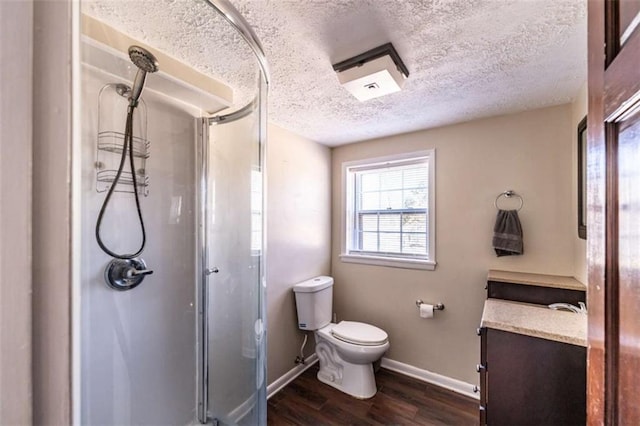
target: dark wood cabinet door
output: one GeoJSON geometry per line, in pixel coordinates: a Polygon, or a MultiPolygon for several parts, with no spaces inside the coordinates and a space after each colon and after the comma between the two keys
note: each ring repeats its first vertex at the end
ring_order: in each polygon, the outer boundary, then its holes
{"type": "Polygon", "coordinates": [[[487,328],[478,328],[478,334],[481,340],[481,350],[480,363],[477,367],[477,370],[480,376],[480,396],[479,415],[480,425],[483,426],[487,424],[487,401],[488,397],[487,392],[488,392],[486,368],[487,362],[487,340],[486,336],[487,328]]]}
{"type": "Polygon", "coordinates": [[[486,352],[484,361],[487,370],[482,381],[486,392],[482,402],[486,407],[486,424],[490,426],[557,426],[584,425],[586,420],[586,396],[584,391],[586,384],[586,347],[557,342],[493,329],[483,329],[482,337],[486,352]]]}
{"type": "Polygon", "coordinates": [[[640,378],[640,261],[640,28],[640,2],[636,0],[589,0],[589,100],[587,169],[588,189],[588,203],[589,323],[588,424],[640,424],[640,398],[636,387],[640,378]]]}

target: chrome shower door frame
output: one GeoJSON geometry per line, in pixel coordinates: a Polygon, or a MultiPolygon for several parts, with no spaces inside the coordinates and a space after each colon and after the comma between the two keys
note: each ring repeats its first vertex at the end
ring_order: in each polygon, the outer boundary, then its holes
{"type": "Polygon", "coordinates": [[[196,201],[198,214],[197,225],[196,250],[199,254],[196,258],[196,289],[197,329],[196,333],[197,339],[196,345],[197,385],[196,395],[197,399],[197,413],[198,419],[202,424],[206,424],[208,420],[207,412],[208,390],[208,323],[207,302],[208,298],[207,285],[208,239],[206,223],[206,219],[209,214],[208,210],[207,177],[209,172],[208,161],[209,118],[201,118],[196,121],[197,133],[196,162],[196,182],[198,186],[196,201]]]}
{"type": "Polygon", "coordinates": [[[196,182],[199,186],[197,193],[197,209],[198,213],[197,226],[196,249],[199,254],[196,258],[195,263],[197,280],[196,285],[197,333],[197,419],[204,424],[208,423],[209,373],[208,358],[209,354],[208,341],[208,313],[207,309],[209,293],[207,286],[208,278],[212,270],[208,264],[209,254],[209,237],[207,229],[207,222],[209,202],[207,188],[208,177],[210,172],[208,163],[209,151],[209,126],[213,123],[221,124],[242,118],[259,108],[259,163],[262,175],[262,237],[258,292],[260,316],[262,320],[262,376],[262,395],[266,401],[266,330],[267,326],[266,311],[266,242],[267,230],[266,207],[266,180],[267,100],[270,81],[270,70],[262,44],[250,25],[233,5],[227,0],[204,0],[209,4],[241,35],[255,55],[260,71],[257,99],[233,113],[211,117],[204,117],[197,120],[196,182]]]}
{"type": "Polygon", "coordinates": [[[259,350],[261,355],[256,358],[257,366],[256,374],[261,375],[262,391],[258,393],[266,400],[266,276],[265,266],[266,252],[266,102],[267,86],[265,80],[259,80],[258,85],[259,95],[251,102],[240,109],[227,114],[197,119],[196,166],[196,175],[195,180],[198,186],[196,201],[197,210],[196,263],[196,271],[197,347],[197,418],[203,424],[213,421],[215,425],[217,420],[210,417],[208,404],[210,391],[209,376],[210,367],[209,362],[209,300],[210,296],[209,285],[211,275],[218,272],[218,268],[210,263],[211,232],[208,219],[213,214],[211,210],[212,202],[208,185],[211,174],[210,163],[210,125],[224,125],[244,118],[258,110],[259,128],[258,132],[259,156],[258,164],[262,175],[261,187],[262,191],[262,232],[259,269],[259,282],[253,283],[257,287],[259,316],[261,323],[261,342],[259,350]]]}

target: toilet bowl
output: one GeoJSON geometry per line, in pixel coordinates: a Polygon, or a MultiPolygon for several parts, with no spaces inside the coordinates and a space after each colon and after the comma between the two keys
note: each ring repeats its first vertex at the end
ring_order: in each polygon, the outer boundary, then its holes
{"type": "Polygon", "coordinates": [[[317,377],[320,381],[357,398],[364,399],[373,397],[377,391],[372,363],[380,359],[389,347],[387,334],[381,329],[365,323],[343,321],[338,324],[332,323],[315,332],[316,340],[316,353],[319,359],[320,367],[317,377]],[[347,334],[342,330],[348,330],[347,334]]]}
{"type": "Polygon", "coordinates": [[[342,321],[336,324],[330,322],[332,313],[333,277],[320,276],[295,285],[294,288],[299,328],[308,331],[314,331],[316,339],[316,353],[319,359],[320,367],[317,377],[320,381],[357,398],[364,399],[373,397],[377,391],[372,363],[380,359],[389,347],[388,336],[386,332],[370,324],[350,321],[342,321]]]}

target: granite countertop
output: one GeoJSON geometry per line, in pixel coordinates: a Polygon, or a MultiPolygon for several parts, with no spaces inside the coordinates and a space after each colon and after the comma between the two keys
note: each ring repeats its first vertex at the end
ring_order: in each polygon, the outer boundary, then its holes
{"type": "Polygon", "coordinates": [[[581,282],[572,277],[529,273],[516,272],[497,270],[489,270],[487,280],[489,281],[510,283],[564,289],[586,291],[586,286],[581,282]]]}
{"type": "Polygon", "coordinates": [[[495,299],[486,299],[480,327],[485,327],[560,342],[587,347],[587,315],[550,309],[545,306],[495,299]]]}

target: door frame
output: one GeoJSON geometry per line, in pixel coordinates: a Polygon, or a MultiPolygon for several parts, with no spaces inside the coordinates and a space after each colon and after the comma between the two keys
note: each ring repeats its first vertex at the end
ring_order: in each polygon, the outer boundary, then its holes
{"type": "Polygon", "coordinates": [[[621,419],[618,411],[619,391],[618,385],[620,325],[619,321],[620,297],[618,230],[618,122],[623,114],[640,106],[640,68],[633,54],[640,52],[640,30],[636,29],[621,47],[618,9],[620,4],[618,0],[589,0],[588,19],[588,86],[589,94],[588,117],[588,196],[587,242],[589,319],[588,324],[588,366],[587,399],[588,424],[618,424],[621,419]]]}

